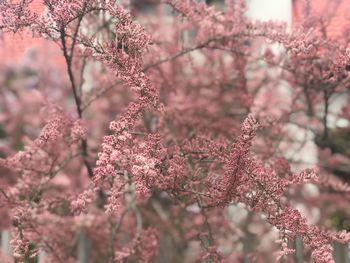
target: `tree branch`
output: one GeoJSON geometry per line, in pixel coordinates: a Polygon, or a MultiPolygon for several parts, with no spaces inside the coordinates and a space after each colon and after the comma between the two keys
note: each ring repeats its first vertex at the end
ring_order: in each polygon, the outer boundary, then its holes
{"type": "MultiPolygon", "coordinates": [[[[63,53],[67,67],[67,71],[71,85],[72,90],[79,119],[82,119],[82,115],[81,100],[78,94],[77,87],[75,83],[74,75],[72,69],[73,51],[71,51],[71,54],[68,54],[68,49],[66,39],[66,32],[64,27],[62,25],[60,35],[62,46],[63,53]]],[[[88,144],[86,139],[83,139],[81,145],[82,149],[82,153],[84,161],[84,165],[85,165],[87,170],[89,178],[93,177],[93,171],[87,159],[88,157],[88,144]]],[[[70,50],[74,50],[74,46],[76,42],[76,34],[78,33],[75,33],[75,37],[73,38],[73,42],[70,50]]],[[[75,32],[78,32],[78,27],[80,26],[80,22],[79,21],[76,29],[75,32]]],[[[82,17],[82,15],[80,19],[81,22],[82,17]]]]}

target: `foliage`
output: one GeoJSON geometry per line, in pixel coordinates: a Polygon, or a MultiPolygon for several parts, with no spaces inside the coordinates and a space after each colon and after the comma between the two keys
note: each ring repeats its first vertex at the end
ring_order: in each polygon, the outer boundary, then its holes
{"type": "Polygon", "coordinates": [[[83,234],[93,248],[88,256],[92,262],[240,262],[245,259],[254,262],[270,262],[274,260],[295,260],[295,238],[301,237],[305,245],[305,257],[310,256],[314,262],[333,262],[331,242],[349,242],[349,233],[339,231],[338,221],[348,222],[346,209],[349,199],[349,140],[349,78],[347,73],[350,56],[347,37],[336,39],[321,34],[327,29],[321,17],[312,16],[310,10],[305,9],[305,22],[290,33],[283,23],[253,21],[246,16],[246,7],[243,0],[227,0],[224,10],[218,11],[212,6],[192,0],[150,1],[146,14],[135,5],[108,0],[43,0],[46,11],[42,13],[32,11],[33,0],[0,1],[0,29],[6,34],[31,32],[35,37],[57,44],[61,48],[64,70],[53,64],[24,65],[14,70],[2,70],[0,95],[1,107],[0,137],[4,143],[0,150],[1,189],[2,228],[11,227],[13,252],[17,261],[22,262],[37,256],[38,250],[46,251],[49,262],[76,262],[79,237],[83,234]],[[317,166],[308,165],[302,150],[307,142],[319,150],[317,166]],[[347,126],[333,128],[330,120],[342,120],[347,126]],[[346,104],[340,110],[333,106],[340,96],[346,104]],[[315,209],[320,213],[319,217],[310,215],[315,209]]]}

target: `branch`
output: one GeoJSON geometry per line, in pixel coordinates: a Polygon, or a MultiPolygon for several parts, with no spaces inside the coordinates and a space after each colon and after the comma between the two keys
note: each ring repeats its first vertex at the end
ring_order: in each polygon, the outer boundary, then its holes
{"type": "MultiPolygon", "coordinates": [[[[77,89],[74,78],[72,67],[73,52],[71,52],[70,56],[68,53],[66,39],[66,33],[64,28],[62,25],[60,35],[62,46],[63,54],[66,62],[67,68],[67,72],[70,80],[71,86],[71,88],[73,92],[76,108],[78,115],[79,119],[82,119],[82,114],[81,101],[79,96],[78,95],[77,89]]],[[[92,178],[93,176],[93,171],[88,161],[87,162],[88,152],[88,147],[87,140],[83,138],[82,143],[82,154],[84,159],[84,163],[86,167],[89,177],[92,178]]],[[[72,44],[71,49],[74,50],[74,46],[76,42],[76,37],[75,37],[72,44]]],[[[80,26],[80,22],[79,21],[76,29],[75,32],[78,32],[78,27],[80,26]]],[[[81,18],[82,20],[82,15],[81,18]]]]}
{"type": "Polygon", "coordinates": [[[330,97],[327,90],[325,90],[323,96],[324,94],[324,99],[325,105],[324,109],[323,124],[324,128],[323,139],[326,140],[328,139],[328,127],[327,129],[328,123],[328,119],[329,103],[329,97],[330,97]]]}
{"type": "Polygon", "coordinates": [[[224,37],[220,37],[218,38],[213,38],[209,39],[203,43],[196,45],[196,46],[184,49],[177,53],[172,56],[159,60],[159,61],[152,64],[150,64],[146,66],[141,70],[144,72],[146,72],[151,68],[167,62],[178,58],[179,57],[196,50],[202,49],[206,47],[212,42],[220,40],[224,39],[222,38],[224,37]]]}

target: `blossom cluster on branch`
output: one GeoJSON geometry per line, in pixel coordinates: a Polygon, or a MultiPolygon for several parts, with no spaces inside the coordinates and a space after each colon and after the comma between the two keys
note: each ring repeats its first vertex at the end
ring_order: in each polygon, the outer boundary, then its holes
{"type": "Polygon", "coordinates": [[[338,40],[323,34],[327,29],[320,19],[305,11],[305,22],[290,33],[282,23],[254,21],[246,16],[247,7],[244,0],[226,0],[223,11],[200,1],[188,0],[145,1],[135,6],[132,1],[92,0],[46,0],[0,1],[0,31],[5,34],[31,33],[35,37],[54,43],[60,50],[63,69],[54,64],[23,65],[12,68],[2,65],[0,77],[0,209],[5,215],[0,221],[1,229],[11,229],[14,262],[28,262],[44,251],[47,262],[77,262],[87,255],[91,262],[225,262],[294,260],[298,253],[314,262],[334,262],[332,243],[346,243],[350,241],[350,214],[345,209],[350,201],[349,188],[350,158],[349,145],[349,75],[350,54],[347,35],[338,40]],[[309,164],[304,149],[315,152],[317,160],[309,164]],[[43,6],[44,13],[34,12],[32,6],[39,3],[43,6]],[[302,253],[296,244],[299,237],[305,246],[302,253]],[[92,249],[80,250],[81,243],[88,244],[92,249]],[[332,124],[334,120],[343,123],[342,128],[332,124]]]}

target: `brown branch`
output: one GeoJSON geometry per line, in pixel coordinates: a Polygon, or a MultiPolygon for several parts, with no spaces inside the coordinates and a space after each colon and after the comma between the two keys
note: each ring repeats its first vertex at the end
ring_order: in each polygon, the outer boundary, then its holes
{"type": "Polygon", "coordinates": [[[130,208],[126,208],[122,213],[120,217],[115,223],[112,229],[109,245],[109,257],[114,261],[115,261],[114,250],[114,246],[117,232],[118,232],[122,224],[122,222],[128,212],[129,212],[130,208]]]}
{"type": "Polygon", "coordinates": [[[214,240],[210,224],[208,218],[208,217],[204,209],[203,208],[201,199],[200,195],[197,195],[196,200],[197,198],[197,203],[200,209],[201,213],[204,218],[204,228],[206,229],[207,233],[200,236],[199,238],[201,242],[202,247],[208,252],[210,253],[209,257],[203,262],[210,263],[214,263],[214,258],[209,251],[210,247],[214,245],[214,240]]]}
{"type": "MultiPolygon", "coordinates": [[[[63,53],[67,67],[67,71],[71,85],[72,90],[79,119],[82,119],[82,115],[81,100],[78,94],[77,87],[76,85],[72,68],[73,52],[70,53],[72,54],[68,54],[68,49],[66,39],[66,32],[64,27],[62,26],[61,28],[60,35],[62,46],[63,53]]],[[[84,165],[85,165],[87,170],[89,178],[93,177],[93,172],[92,168],[87,159],[88,155],[88,144],[86,139],[83,139],[81,145],[82,149],[82,153],[84,161],[84,165]]],[[[71,49],[74,50],[74,46],[76,42],[76,35],[75,37],[72,44],[71,49]]],[[[74,32],[78,32],[78,27],[80,26],[80,22],[78,22],[77,28],[74,32]]],[[[82,15],[81,18],[82,20],[82,15]]]]}
{"type": "Polygon", "coordinates": [[[179,57],[194,51],[197,50],[202,49],[206,47],[212,42],[220,40],[224,39],[222,38],[224,37],[220,37],[218,38],[213,38],[209,39],[203,43],[196,45],[196,46],[184,49],[177,53],[171,56],[160,60],[154,63],[150,64],[146,66],[142,69],[143,72],[147,72],[150,68],[157,66],[166,62],[174,60],[178,58],[179,57]]]}
{"type": "Polygon", "coordinates": [[[324,94],[324,102],[325,104],[324,109],[323,124],[324,128],[323,139],[326,140],[328,139],[328,120],[329,102],[329,97],[330,97],[327,90],[325,90],[323,96],[324,94]]]}
{"type": "Polygon", "coordinates": [[[117,85],[122,83],[122,81],[118,81],[114,83],[106,88],[101,90],[94,96],[81,107],[82,111],[84,111],[96,100],[100,97],[107,93],[107,92],[113,88],[117,85]]]}

